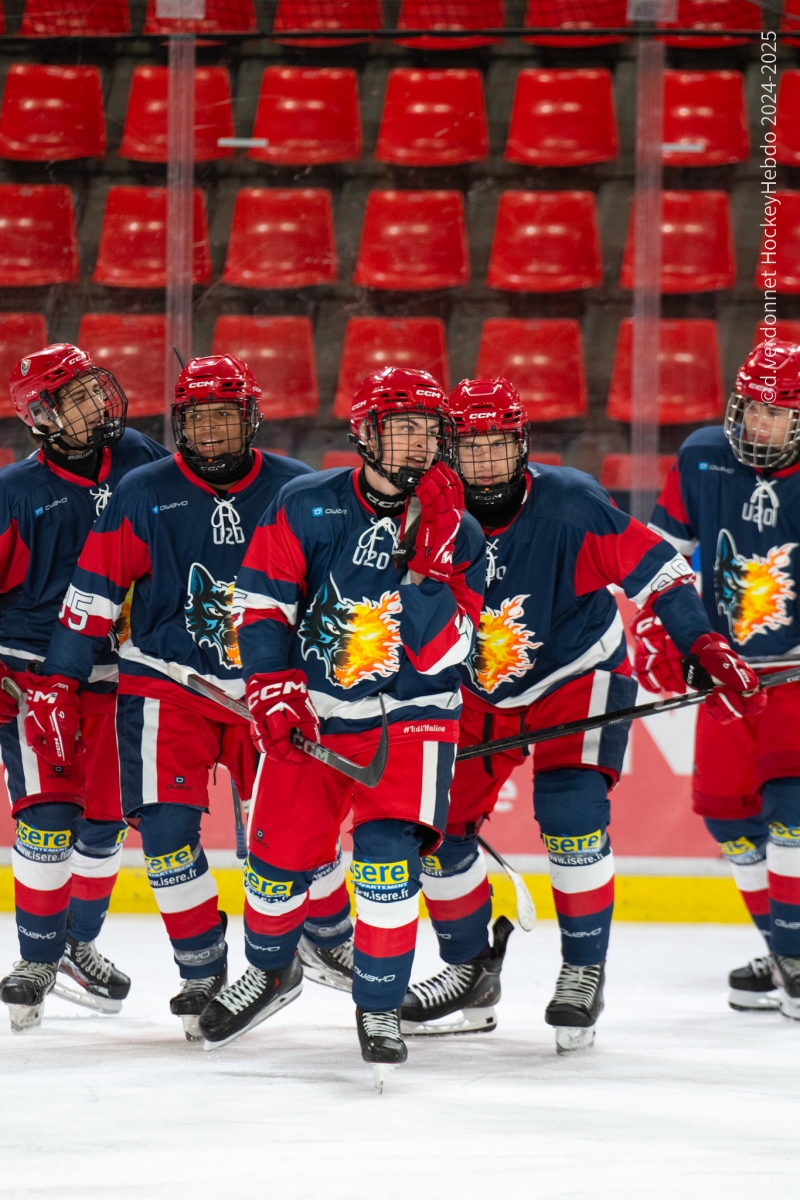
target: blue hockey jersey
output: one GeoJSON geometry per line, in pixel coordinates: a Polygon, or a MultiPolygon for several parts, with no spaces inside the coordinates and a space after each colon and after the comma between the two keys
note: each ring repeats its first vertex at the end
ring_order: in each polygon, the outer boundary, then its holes
{"type": "Polygon", "coordinates": [[[684,652],[709,626],[694,588],[677,586],[695,579],[684,557],[660,537],[621,511],[593,478],[573,469],[533,464],[528,468],[526,501],[507,527],[487,533],[487,586],[475,647],[462,668],[463,685],[485,704],[502,708],[526,707],[569,680],[593,670],[613,671],[626,660],[626,644],[621,617],[609,585],[615,585],[640,606],[650,601],[684,652]]]}
{"type": "Polygon", "coordinates": [[[165,678],[168,663],[179,663],[224,689],[232,698],[242,698],[244,691],[237,633],[242,611],[233,605],[234,584],[247,545],[263,513],[283,484],[299,475],[310,474],[310,468],[299,461],[256,450],[252,470],[222,495],[193,473],[178,454],[135,472],[119,487],[92,532],[80,556],[45,663],[44,671],[86,680],[111,628],[119,624],[120,691],[163,698],[187,690],[165,678]]]}
{"type": "MultiPolygon", "coordinates": [[[[41,450],[0,472],[0,654],[11,669],[23,670],[27,661],[43,659],[78,558],[91,529],[108,504],[122,478],[136,468],[168,455],[163,446],[129,428],[115,445],[104,449],[98,482],[75,475],[46,459],[41,450]]],[[[106,639],[98,654],[93,683],[98,680],[98,690],[107,690],[116,678],[116,657],[111,640],[106,639]]]]}
{"type": "Polygon", "coordinates": [[[377,515],[360,494],[357,471],[336,468],[288,484],[264,516],[247,551],[237,584],[245,612],[240,639],[245,676],[295,667],[307,672],[310,695],[325,734],[357,734],[381,724],[379,695],[383,695],[394,736],[422,736],[435,741],[455,740],[461,705],[459,665],[471,649],[480,611],[485,573],[485,544],[478,523],[465,513],[455,541],[453,577],[448,584],[427,579],[416,585],[395,567],[390,556],[398,543],[400,519],[377,515]]]}
{"type": "Polygon", "coordinates": [[[798,620],[798,573],[800,565],[800,464],[766,475],[738,462],[721,427],[708,427],[691,434],[683,444],[654,511],[650,525],[687,557],[700,547],[703,604],[714,629],[724,635],[744,659],[800,653],[800,624],[798,620]]]}

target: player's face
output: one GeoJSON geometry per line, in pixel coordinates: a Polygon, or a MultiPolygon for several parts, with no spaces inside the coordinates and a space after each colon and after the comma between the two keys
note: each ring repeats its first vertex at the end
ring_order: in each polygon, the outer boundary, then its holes
{"type": "MultiPolygon", "coordinates": [[[[106,417],[103,390],[98,380],[93,375],[79,375],[57,391],[56,398],[59,418],[61,423],[61,441],[69,447],[84,448],[92,444],[92,430],[103,423],[106,417]]],[[[48,424],[48,428],[55,429],[57,426],[48,424]]]]}
{"type": "Polygon", "coordinates": [[[381,438],[382,460],[382,467],[389,472],[395,472],[404,467],[412,467],[424,471],[431,466],[437,452],[440,424],[438,418],[411,414],[397,414],[387,418],[384,422],[381,438]]]}
{"type": "Polygon", "coordinates": [[[795,414],[794,410],[779,408],[751,401],[744,409],[743,418],[745,433],[745,440],[759,445],[779,447],[783,446],[795,414]]]}
{"type": "Polygon", "coordinates": [[[184,428],[188,442],[195,451],[203,457],[209,459],[229,453],[235,456],[242,454],[245,448],[245,435],[239,403],[207,403],[194,406],[186,409],[183,414],[184,428]]]}
{"type": "Polygon", "coordinates": [[[518,456],[515,434],[508,432],[500,432],[462,437],[458,439],[458,450],[460,473],[467,484],[482,487],[486,487],[509,482],[518,466],[518,456]]]}

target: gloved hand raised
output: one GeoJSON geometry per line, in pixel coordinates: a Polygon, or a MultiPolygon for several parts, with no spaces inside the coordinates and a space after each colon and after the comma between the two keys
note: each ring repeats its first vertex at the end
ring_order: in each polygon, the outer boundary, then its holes
{"type": "Polygon", "coordinates": [[[297,728],[302,736],[313,741],[319,741],[319,720],[309,696],[305,672],[298,669],[288,669],[281,671],[251,675],[246,686],[246,701],[253,720],[256,744],[260,752],[274,759],[301,763],[306,756],[291,743],[291,731],[297,728]]]}
{"type": "Polygon", "coordinates": [[[441,582],[448,582],[452,575],[455,542],[462,518],[464,506],[463,484],[457,474],[442,462],[437,462],[423,476],[416,490],[421,509],[414,551],[407,567],[413,572],[441,582]]]}

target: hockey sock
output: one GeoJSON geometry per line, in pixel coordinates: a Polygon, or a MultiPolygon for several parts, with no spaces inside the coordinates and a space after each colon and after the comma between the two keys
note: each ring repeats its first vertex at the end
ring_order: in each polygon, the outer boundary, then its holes
{"type": "Polygon", "coordinates": [[[354,973],[353,998],[357,1006],[366,1011],[386,1011],[400,1007],[406,993],[413,963],[418,920],[421,865],[419,854],[422,836],[419,826],[398,820],[387,819],[365,822],[354,829],[352,873],[356,900],[357,919],[354,943],[354,973]]]}
{"type": "Polygon", "coordinates": [[[119,869],[123,844],[128,831],[127,825],[121,821],[94,820],[81,817],[76,826],[72,863],[72,886],[69,910],[69,932],[80,941],[93,941],[99,934],[108,909],[119,869]]]}
{"type": "Polygon", "coordinates": [[[74,829],[81,812],[79,805],[63,802],[33,804],[17,813],[17,834],[12,853],[16,914],[21,958],[41,963],[57,963],[64,952],[72,879],[71,863],[74,829]]]}
{"type": "Polygon", "coordinates": [[[350,898],[347,891],[340,847],[338,847],[336,860],[315,870],[309,891],[309,903],[303,927],[304,934],[318,946],[325,949],[331,949],[343,943],[353,934],[353,927],[350,914],[350,898]]]}
{"type": "Polygon", "coordinates": [[[488,929],[492,910],[485,858],[477,842],[477,837],[457,837],[447,834],[436,853],[423,857],[421,882],[429,914],[438,938],[441,957],[447,963],[463,963],[478,957],[488,943],[488,929]]]}
{"type": "Polygon", "coordinates": [[[142,807],[138,815],[148,879],[171,942],[181,977],[185,979],[203,978],[220,973],[224,969],[227,957],[227,947],[218,909],[217,885],[209,870],[206,856],[200,844],[200,824],[203,810],[180,804],[156,803],[142,807]]]}
{"type": "Polygon", "coordinates": [[[275,970],[288,966],[296,953],[309,908],[309,890],[316,871],[289,871],[272,865],[250,852],[244,868],[245,899],[244,919],[245,952],[248,963],[262,970],[275,970]]]}
{"type": "Polygon", "coordinates": [[[767,874],[767,844],[769,836],[769,828],[762,815],[753,817],[738,819],[704,818],[706,827],[719,846],[721,854],[730,864],[734,880],[754,923],[770,946],[770,907],[767,874]]]}
{"type": "Polygon", "coordinates": [[[562,955],[565,962],[579,967],[601,963],[606,958],[614,900],[614,875],[613,856],[606,830],[610,814],[606,778],[598,771],[570,768],[536,773],[534,785],[534,810],[548,854],[551,883],[562,940],[562,955]]]}
{"type": "Polygon", "coordinates": [[[775,954],[788,957],[800,957],[800,778],[787,777],[768,781],[762,788],[762,816],[769,827],[769,840],[767,844],[767,865],[770,908],[770,945],[775,954]]]}

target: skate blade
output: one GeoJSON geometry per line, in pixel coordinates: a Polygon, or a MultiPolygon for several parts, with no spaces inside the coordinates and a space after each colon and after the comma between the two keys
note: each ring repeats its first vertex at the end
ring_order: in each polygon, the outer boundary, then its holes
{"type": "Polygon", "coordinates": [[[555,1028],[556,1051],[560,1055],[567,1054],[588,1049],[593,1045],[595,1037],[595,1026],[581,1027],[560,1026],[555,1028]]]}
{"type": "Polygon", "coordinates": [[[182,1015],[181,1018],[184,1034],[187,1041],[191,1043],[199,1043],[203,1041],[204,1037],[200,1028],[199,1021],[199,1014],[193,1014],[189,1015],[182,1015]]]}
{"type": "Polygon", "coordinates": [[[496,1028],[497,1020],[494,1007],[467,1009],[436,1021],[418,1023],[401,1020],[401,1033],[410,1037],[458,1035],[489,1032],[496,1028]]]}
{"type": "Polygon", "coordinates": [[[303,961],[303,970],[304,978],[325,986],[351,994],[352,988],[352,981],[332,973],[328,973],[317,965],[310,965],[303,961]]]}
{"type": "Polygon", "coordinates": [[[245,1027],[226,1038],[219,1041],[210,1041],[204,1037],[203,1047],[204,1051],[216,1051],[236,1040],[255,1027],[279,1010],[298,998],[302,990],[302,980],[295,988],[281,996],[278,1000],[274,1001],[258,1014],[245,1027]]]}
{"type": "Polygon", "coordinates": [[[729,1008],[742,1012],[765,1011],[776,1011],[780,1008],[777,992],[761,993],[744,992],[736,989],[730,989],[728,999],[729,1008]]]}
{"type": "Polygon", "coordinates": [[[120,1012],[122,1008],[122,1001],[98,996],[80,987],[72,988],[58,979],[53,988],[53,994],[80,1007],[82,1007],[108,1015],[112,1015],[120,1012]]]}
{"type": "Polygon", "coordinates": [[[8,1009],[12,1033],[22,1033],[41,1025],[44,1008],[44,1001],[37,1005],[31,1006],[9,1004],[8,1009]]]}
{"type": "Polygon", "coordinates": [[[374,1063],[372,1064],[374,1080],[374,1087],[377,1094],[382,1096],[384,1084],[395,1068],[396,1064],[374,1063]]]}
{"type": "Polygon", "coordinates": [[[796,1021],[800,1021],[800,998],[794,998],[789,996],[783,988],[778,989],[779,1010],[783,1016],[796,1021]]]}

